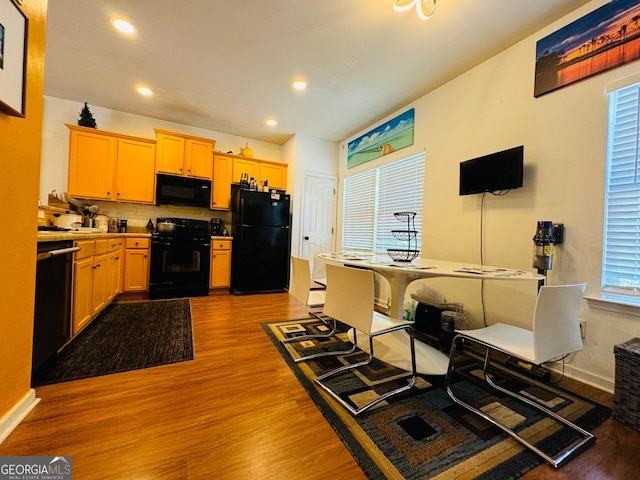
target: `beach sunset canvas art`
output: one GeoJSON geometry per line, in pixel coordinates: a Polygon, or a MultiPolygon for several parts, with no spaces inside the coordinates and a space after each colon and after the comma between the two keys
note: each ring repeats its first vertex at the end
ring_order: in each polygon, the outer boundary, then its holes
{"type": "Polygon", "coordinates": [[[536,53],[534,96],[537,97],[557,89],[640,58],[640,0],[614,0],[542,39],[537,42],[536,53]]]}

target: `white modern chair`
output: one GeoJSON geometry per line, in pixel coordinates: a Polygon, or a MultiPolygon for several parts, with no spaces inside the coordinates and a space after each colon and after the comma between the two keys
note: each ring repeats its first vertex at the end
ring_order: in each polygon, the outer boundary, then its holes
{"type": "MultiPolygon", "coordinates": [[[[321,309],[325,302],[326,294],[326,290],[311,290],[311,277],[309,260],[293,256],[291,258],[292,271],[289,289],[289,293],[311,308],[309,314],[324,323],[327,331],[320,334],[306,335],[302,335],[286,338],[281,341],[284,344],[305,341],[315,339],[329,338],[335,333],[337,326],[335,319],[325,319],[321,309]]],[[[290,351],[293,360],[297,363],[327,355],[329,354],[323,352],[301,357],[297,357],[290,351]]]]}
{"type": "Polygon", "coordinates": [[[291,262],[292,270],[291,279],[289,287],[289,293],[308,306],[312,308],[323,307],[325,299],[325,290],[311,290],[311,275],[309,262],[307,259],[291,256],[291,262]]]}
{"type": "Polygon", "coordinates": [[[445,384],[447,392],[456,403],[481,416],[507,433],[557,468],[572,455],[579,452],[594,442],[595,438],[592,434],[538,403],[517,393],[504,388],[493,382],[487,372],[491,359],[491,352],[496,351],[536,365],[550,361],[583,349],[579,323],[580,307],[586,283],[574,285],[542,286],[539,291],[534,311],[532,331],[510,325],[499,323],[483,328],[472,330],[457,330],[451,348],[445,384]],[[576,431],[582,437],[554,456],[549,455],[527,441],[503,423],[457,397],[450,388],[450,383],[453,372],[457,346],[461,341],[478,344],[486,349],[483,370],[485,381],[494,388],[531,406],[576,431]]]}
{"type": "Polygon", "coordinates": [[[352,268],[330,264],[326,264],[327,280],[327,295],[323,313],[351,327],[351,332],[354,338],[354,349],[357,342],[358,331],[365,334],[369,337],[368,358],[363,361],[340,367],[315,378],[315,382],[353,415],[357,415],[379,403],[393,395],[400,393],[409,389],[416,383],[416,372],[415,344],[411,322],[391,318],[379,313],[374,310],[374,275],[371,270],[352,268]],[[326,379],[367,364],[374,358],[374,337],[394,332],[402,329],[408,333],[407,342],[402,352],[410,361],[412,375],[408,379],[407,384],[381,395],[377,398],[363,406],[355,408],[344,400],[324,383],[326,379]]]}
{"type": "Polygon", "coordinates": [[[313,260],[311,279],[312,286],[310,287],[313,289],[321,289],[326,288],[326,260],[319,255],[320,254],[315,254],[313,260]]]}

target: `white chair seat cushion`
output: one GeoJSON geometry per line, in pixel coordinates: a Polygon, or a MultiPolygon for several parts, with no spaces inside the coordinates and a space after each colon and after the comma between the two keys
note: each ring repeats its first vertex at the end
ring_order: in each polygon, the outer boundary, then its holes
{"type": "Polygon", "coordinates": [[[324,305],[326,292],[323,290],[311,290],[308,296],[307,305],[311,307],[320,307],[324,305]]]}
{"type": "MultiPolygon", "coordinates": [[[[374,354],[376,358],[396,367],[411,372],[411,359],[409,334],[403,330],[396,331],[374,337],[374,354]]],[[[416,370],[418,374],[433,375],[446,375],[448,364],[448,356],[428,345],[416,340],[415,344],[416,354],[416,370]]],[[[413,327],[413,322],[397,320],[379,313],[375,311],[372,326],[372,331],[376,332],[402,323],[413,327]]],[[[358,330],[357,337],[357,345],[362,350],[369,353],[369,336],[358,330]]],[[[353,342],[353,328],[348,331],[349,340],[353,342]]]]}
{"type": "Polygon", "coordinates": [[[535,354],[533,340],[533,332],[522,328],[501,323],[497,323],[490,326],[483,328],[471,330],[456,330],[456,332],[471,338],[485,342],[514,356],[532,363],[540,364],[535,354]]]}

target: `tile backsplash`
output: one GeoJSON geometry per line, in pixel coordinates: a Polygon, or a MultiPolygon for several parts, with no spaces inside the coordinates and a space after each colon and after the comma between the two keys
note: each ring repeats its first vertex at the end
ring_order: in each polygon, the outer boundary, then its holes
{"type": "Polygon", "coordinates": [[[100,207],[99,213],[112,217],[123,218],[127,219],[127,226],[137,228],[145,228],[150,218],[155,226],[157,217],[171,217],[209,220],[214,217],[222,218],[227,229],[231,234],[231,212],[225,211],[217,211],[203,208],[169,205],[163,205],[161,206],[127,203],[105,202],[95,201],[88,201],[87,203],[95,204],[100,207]]]}

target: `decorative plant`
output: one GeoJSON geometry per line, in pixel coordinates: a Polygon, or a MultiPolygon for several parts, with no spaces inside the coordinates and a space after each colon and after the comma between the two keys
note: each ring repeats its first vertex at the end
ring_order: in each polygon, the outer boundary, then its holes
{"type": "Polygon", "coordinates": [[[96,122],[85,101],[82,111],[80,113],[80,117],[78,120],[78,125],[81,126],[93,128],[97,128],[96,122]]]}

